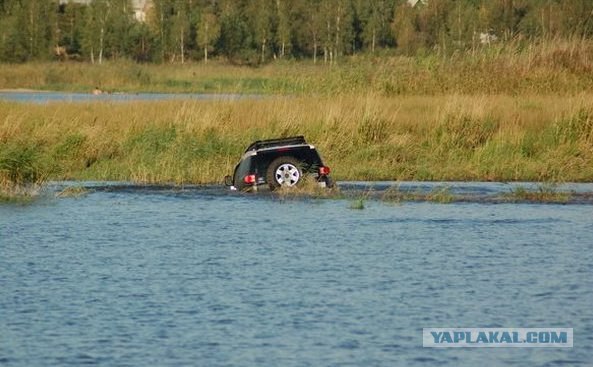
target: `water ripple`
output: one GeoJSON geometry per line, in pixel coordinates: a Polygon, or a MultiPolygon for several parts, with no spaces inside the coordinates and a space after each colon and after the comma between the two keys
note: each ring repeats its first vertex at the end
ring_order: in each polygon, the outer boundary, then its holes
{"type": "MultiPolygon", "coordinates": [[[[592,205],[445,204],[405,203],[396,206],[373,202],[361,211],[348,210],[349,200],[295,200],[282,202],[263,196],[232,194],[215,187],[202,189],[142,188],[97,184],[88,196],[78,199],[52,199],[24,206],[0,206],[0,364],[8,366],[91,365],[323,366],[448,365],[589,365],[593,335],[593,244],[592,205]],[[422,348],[422,327],[574,327],[575,347],[570,350],[487,349],[439,350],[422,348]]],[[[496,190],[474,184],[470,190],[496,190]]]]}

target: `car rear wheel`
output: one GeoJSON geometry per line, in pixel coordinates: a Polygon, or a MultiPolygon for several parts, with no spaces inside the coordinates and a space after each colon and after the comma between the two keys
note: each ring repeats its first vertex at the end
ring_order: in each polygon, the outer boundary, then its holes
{"type": "Polygon", "coordinates": [[[301,168],[303,163],[292,157],[279,157],[271,162],[267,170],[266,179],[271,190],[281,187],[293,187],[298,185],[302,180],[303,173],[301,168]]]}

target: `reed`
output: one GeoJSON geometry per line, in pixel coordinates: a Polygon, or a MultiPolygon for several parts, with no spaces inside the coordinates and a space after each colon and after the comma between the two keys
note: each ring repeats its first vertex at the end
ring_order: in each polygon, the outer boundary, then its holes
{"type": "Polygon", "coordinates": [[[573,197],[573,193],[568,192],[558,191],[555,185],[546,183],[538,186],[536,190],[531,190],[522,186],[517,187],[503,197],[504,200],[512,202],[525,202],[566,203],[573,197]]]}
{"type": "Polygon", "coordinates": [[[45,165],[42,161],[37,149],[37,144],[32,142],[25,136],[20,136],[15,140],[7,141],[0,145],[0,201],[27,201],[38,194],[39,189],[47,177],[48,173],[45,165]]]}
{"type": "Polygon", "coordinates": [[[349,209],[357,210],[361,210],[365,209],[365,205],[366,199],[361,197],[354,199],[350,204],[349,209]]]}
{"type": "Polygon", "coordinates": [[[430,191],[426,192],[421,190],[415,191],[404,191],[400,190],[399,185],[394,186],[389,188],[382,193],[378,198],[381,202],[396,203],[411,201],[431,202],[443,204],[446,204],[462,200],[464,197],[453,194],[448,186],[436,187],[430,191]]]}
{"type": "Polygon", "coordinates": [[[358,55],[342,59],[334,65],[304,61],[279,61],[259,68],[237,67],[223,62],[174,64],[139,64],[126,61],[106,62],[101,65],[75,62],[0,64],[0,89],[15,88],[78,91],[88,92],[97,86],[107,91],[118,92],[185,92],[279,94],[302,95],[312,94],[330,96],[369,93],[385,96],[467,94],[511,95],[530,94],[570,94],[593,91],[593,41],[574,37],[570,39],[543,39],[528,43],[523,39],[449,54],[429,53],[413,57],[358,55]]]}
{"type": "Polygon", "coordinates": [[[342,197],[339,187],[335,186],[331,188],[327,188],[321,187],[317,181],[312,177],[305,177],[303,182],[299,185],[295,187],[281,187],[274,191],[273,195],[281,200],[305,198],[312,199],[338,199],[342,197]]]}
{"type": "Polygon", "coordinates": [[[301,134],[318,147],[336,180],[463,180],[508,181],[593,181],[593,96],[588,94],[569,96],[465,96],[461,95],[385,97],[369,94],[360,96],[269,98],[234,101],[180,101],[113,103],[53,103],[45,105],[29,105],[0,102],[0,173],[6,182],[35,182],[41,179],[110,180],[130,180],[139,182],[200,183],[222,182],[223,175],[231,173],[243,150],[253,140],[301,134]]]}
{"type": "Polygon", "coordinates": [[[56,194],[56,197],[61,198],[73,198],[77,199],[83,197],[85,197],[89,192],[89,190],[84,187],[80,186],[70,186],[63,189],[63,190],[56,194]]]}

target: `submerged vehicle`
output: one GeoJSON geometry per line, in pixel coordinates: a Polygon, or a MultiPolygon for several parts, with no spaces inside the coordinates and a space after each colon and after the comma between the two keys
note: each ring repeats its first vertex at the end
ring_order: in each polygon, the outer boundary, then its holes
{"type": "Polygon", "coordinates": [[[283,138],[255,141],[247,148],[235,168],[233,176],[225,176],[225,184],[233,189],[244,191],[256,191],[262,188],[273,190],[283,187],[295,187],[301,185],[306,177],[312,177],[323,187],[332,187],[333,183],[329,175],[330,171],[329,167],[324,164],[316,148],[312,145],[308,144],[303,136],[283,138]]]}

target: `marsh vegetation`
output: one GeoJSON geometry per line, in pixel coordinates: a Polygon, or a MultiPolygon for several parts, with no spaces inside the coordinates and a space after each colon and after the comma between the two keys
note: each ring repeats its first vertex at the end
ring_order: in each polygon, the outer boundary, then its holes
{"type": "Polygon", "coordinates": [[[534,181],[591,181],[593,177],[593,105],[591,95],[563,96],[409,96],[393,98],[370,94],[357,96],[272,98],[246,101],[183,101],[30,105],[0,102],[0,141],[2,148],[0,171],[4,179],[20,183],[37,181],[48,176],[54,179],[125,180],[143,182],[206,183],[217,182],[232,169],[244,146],[257,139],[303,134],[317,145],[337,180],[435,180],[534,181]]]}
{"type": "Polygon", "coordinates": [[[47,179],[116,180],[152,183],[216,183],[231,171],[243,148],[253,140],[303,134],[319,148],[337,180],[441,180],[575,182],[593,180],[593,74],[592,43],[586,40],[555,40],[520,49],[517,44],[503,44],[476,52],[440,57],[435,54],[410,57],[353,57],[341,64],[325,66],[306,63],[280,62],[259,68],[247,68],[220,64],[175,66],[120,63],[99,65],[50,63],[44,64],[3,65],[0,69],[0,88],[26,87],[65,90],[89,90],[100,78],[106,88],[113,91],[230,92],[259,94],[261,98],[233,101],[157,101],[27,104],[0,101],[0,175],[4,192],[40,183],[47,179]]]}

